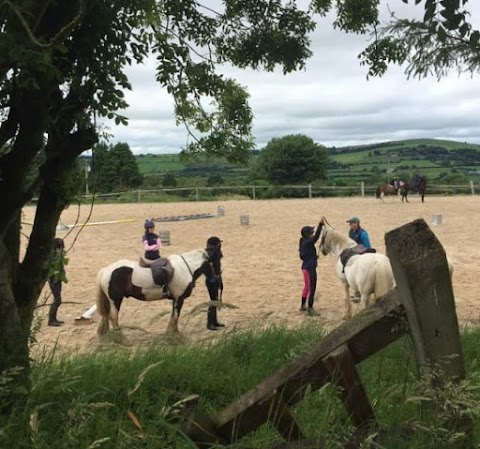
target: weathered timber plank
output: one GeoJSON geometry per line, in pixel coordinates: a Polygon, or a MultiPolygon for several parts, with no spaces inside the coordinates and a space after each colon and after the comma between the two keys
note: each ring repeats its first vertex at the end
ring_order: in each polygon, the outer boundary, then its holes
{"type": "Polygon", "coordinates": [[[445,253],[441,244],[423,219],[419,219],[387,233],[385,237],[387,248],[387,253],[390,258],[401,300],[405,308],[416,350],[417,357],[421,365],[428,365],[433,363],[444,372],[447,377],[461,379],[465,377],[464,361],[455,306],[454,296],[445,253]]]}
{"type": "Polygon", "coordinates": [[[214,445],[223,444],[227,442],[217,433],[216,424],[207,414],[197,407],[187,407],[183,412],[185,419],[181,426],[181,430],[201,449],[207,449],[214,445]]]}
{"type": "Polygon", "coordinates": [[[217,419],[219,433],[226,439],[232,442],[259,427],[266,422],[271,403],[275,399],[275,395],[281,394],[286,404],[290,405],[302,399],[306,387],[319,388],[327,382],[328,373],[325,369],[322,359],[335,349],[345,344],[349,346],[352,356],[356,363],[360,362],[378,350],[386,346],[405,332],[403,326],[398,325],[401,312],[400,300],[396,290],[393,290],[381,298],[347,322],[339,326],[312,347],[249,391],[218,414],[217,419]]]}
{"type": "Polygon", "coordinates": [[[284,439],[288,441],[296,441],[304,439],[305,437],[297,423],[295,418],[288,407],[285,403],[281,394],[277,394],[271,404],[269,414],[268,421],[273,423],[277,430],[284,439]]]}
{"type": "Polygon", "coordinates": [[[327,355],[323,360],[333,382],[336,384],[338,393],[342,399],[349,417],[352,422],[356,427],[367,428],[371,426],[376,420],[374,411],[371,405],[358,373],[355,362],[347,346],[345,345],[327,355]]]}

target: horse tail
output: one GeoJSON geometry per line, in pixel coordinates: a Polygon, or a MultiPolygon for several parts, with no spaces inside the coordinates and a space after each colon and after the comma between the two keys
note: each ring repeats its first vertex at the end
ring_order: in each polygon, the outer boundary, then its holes
{"type": "Polygon", "coordinates": [[[101,317],[101,321],[97,329],[97,334],[101,336],[106,334],[109,329],[109,316],[111,307],[109,298],[106,295],[102,286],[102,277],[105,269],[101,269],[97,275],[96,286],[96,299],[97,311],[101,317]]]}
{"type": "Polygon", "coordinates": [[[377,299],[389,292],[393,288],[394,284],[394,280],[393,273],[389,260],[387,258],[381,261],[377,261],[375,268],[375,284],[374,293],[375,299],[377,299]]]}

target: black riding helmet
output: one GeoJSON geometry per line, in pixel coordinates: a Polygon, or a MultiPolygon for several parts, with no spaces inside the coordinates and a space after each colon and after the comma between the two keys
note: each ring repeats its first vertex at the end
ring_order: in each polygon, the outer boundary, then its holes
{"type": "Polygon", "coordinates": [[[64,240],[60,238],[55,238],[53,244],[54,249],[63,249],[64,247],[64,240]]]}
{"type": "Polygon", "coordinates": [[[147,219],[144,224],[144,227],[146,230],[150,228],[154,228],[155,226],[155,222],[154,224],[153,220],[149,220],[147,219]]]}
{"type": "Polygon", "coordinates": [[[301,229],[301,233],[302,237],[307,238],[309,238],[314,231],[314,227],[310,226],[305,226],[301,229]]]}

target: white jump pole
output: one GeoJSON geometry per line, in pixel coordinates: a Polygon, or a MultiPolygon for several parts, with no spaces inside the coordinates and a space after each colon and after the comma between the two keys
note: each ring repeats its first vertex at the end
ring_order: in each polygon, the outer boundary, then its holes
{"type": "Polygon", "coordinates": [[[97,310],[97,306],[95,305],[94,305],[90,307],[85,313],[81,315],[81,317],[87,319],[91,319],[94,314],[95,314],[97,310]]]}

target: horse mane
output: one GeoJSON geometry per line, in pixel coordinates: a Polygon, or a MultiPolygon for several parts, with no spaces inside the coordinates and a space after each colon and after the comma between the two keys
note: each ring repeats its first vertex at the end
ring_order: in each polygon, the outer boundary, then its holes
{"type": "Polygon", "coordinates": [[[330,249],[333,245],[338,244],[339,246],[347,248],[355,245],[356,243],[351,238],[336,230],[330,227],[327,231],[325,239],[330,247],[330,249]]]}

